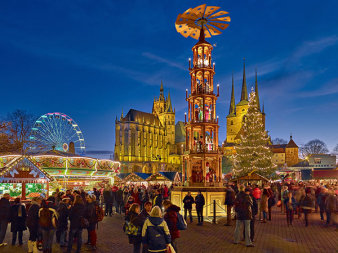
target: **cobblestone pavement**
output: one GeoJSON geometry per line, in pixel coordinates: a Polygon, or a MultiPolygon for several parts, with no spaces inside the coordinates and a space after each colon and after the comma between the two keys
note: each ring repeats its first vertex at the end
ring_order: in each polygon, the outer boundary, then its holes
{"type": "MultiPolygon", "coordinates": [[[[246,248],[243,241],[238,245],[232,244],[233,238],[234,226],[230,227],[223,226],[224,221],[220,220],[218,224],[205,223],[204,227],[196,226],[195,222],[189,225],[187,230],[181,232],[181,237],[178,242],[179,253],[220,252],[261,252],[266,253],[270,252],[279,253],[285,252],[310,253],[318,253],[322,252],[329,253],[338,253],[338,232],[336,232],[334,227],[325,227],[323,223],[319,220],[319,213],[314,213],[310,215],[310,223],[309,227],[305,227],[302,219],[295,219],[293,226],[287,227],[285,215],[281,215],[280,211],[274,210],[272,220],[265,224],[256,222],[256,235],[254,248],[246,248]]],[[[102,253],[127,253],[132,252],[132,245],[129,245],[127,237],[122,230],[123,219],[119,214],[112,217],[105,218],[99,225],[98,234],[98,248],[95,252],[102,253]]],[[[27,252],[26,243],[28,239],[28,231],[24,232],[24,246],[8,246],[0,248],[0,252],[12,253],[27,252]]],[[[5,242],[10,243],[10,227],[8,227],[5,242]]],[[[64,252],[56,245],[54,245],[53,252],[64,252]]],[[[84,244],[81,252],[89,250],[84,244]]],[[[87,232],[83,231],[83,237],[86,241],[87,232]]]]}

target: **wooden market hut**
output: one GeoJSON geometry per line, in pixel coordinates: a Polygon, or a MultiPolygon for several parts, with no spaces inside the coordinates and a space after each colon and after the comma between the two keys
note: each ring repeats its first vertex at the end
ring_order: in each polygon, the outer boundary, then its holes
{"type": "Polygon", "coordinates": [[[244,176],[238,177],[231,180],[232,182],[236,182],[238,184],[257,184],[262,186],[263,185],[269,181],[270,180],[262,176],[257,173],[252,173],[244,176]]]}
{"type": "Polygon", "coordinates": [[[121,173],[117,176],[121,178],[123,182],[128,183],[144,183],[148,182],[145,180],[152,174],[148,173],[143,173],[134,172],[130,173],[121,173]]]}
{"type": "Polygon", "coordinates": [[[181,178],[178,172],[158,172],[149,176],[147,179],[148,182],[157,183],[162,182],[169,185],[169,184],[176,183],[180,183],[181,179],[181,178]]]}
{"type": "Polygon", "coordinates": [[[37,165],[29,156],[21,155],[14,155],[12,156],[8,156],[5,161],[1,160],[0,177],[0,185],[8,183],[15,184],[21,183],[21,195],[23,200],[27,199],[26,198],[26,183],[36,183],[46,185],[46,196],[50,195],[49,194],[49,182],[55,179],[49,175],[45,170],[37,165]]]}

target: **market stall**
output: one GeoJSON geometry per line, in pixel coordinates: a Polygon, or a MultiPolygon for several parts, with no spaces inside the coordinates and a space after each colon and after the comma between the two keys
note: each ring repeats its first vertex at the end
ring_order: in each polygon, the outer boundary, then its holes
{"type": "Polygon", "coordinates": [[[238,184],[252,184],[250,185],[256,184],[261,186],[270,181],[266,178],[262,176],[257,173],[252,173],[244,176],[235,178],[230,181],[235,182],[238,184]]]}
{"type": "Polygon", "coordinates": [[[147,178],[147,182],[151,184],[155,184],[159,183],[160,184],[164,184],[168,186],[170,186],[173,184],[177,185],[181,183],[181,178],[178,172],[158,172],[151,175],[147,178]]]}
{"type": "Polygon", "coordinates": [[[49,192],[49,183],[54,180],[45,170],[37,165],[29,156],[21,155],[11,155],[13,156],[0,157],[0,194],[9,193],[13,197],[21,197],[23,200],[35,193],[36,194],[43,194],[48,196],[49,192]]]}

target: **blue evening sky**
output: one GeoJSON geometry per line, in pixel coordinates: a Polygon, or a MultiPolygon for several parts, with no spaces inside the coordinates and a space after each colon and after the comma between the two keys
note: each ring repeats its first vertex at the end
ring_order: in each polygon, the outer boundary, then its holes
{"type": "MultiPolygon", "coordinates": [[[[130,108],[151,112],[153,97],[159,95],[160,81],[164,81],[165,93],[170,89],[173,104],[176,109],[176,120],[183,120],[187,105],[185,101],[185,90],[190,84],[187,68],[192,46],[197,42],[191,38],[185,38],[176,32],[174,24],[178,14],[205,2],[199,1],[165,0],[157,1],[141,0],[137,1],[87,0],[40,0],[20,1],[0,1],[0,51],[1,117],[16,109],[25,109],[38,116],[50,112],[62,112],[70,116],[78,123],[84,134],[87,150],[114,150],[114,118],[123,110],[125,115],[130,108]]],[[[291,131],[297,144],[302,144],[316,137],[325,141],[331,150],[338,142],[338,62],[338,1],[330,0],[322,1],[234,0],[230,1],[208,1],[207,5],[216,5],[229,12],[232,19],[230,25],[222,35],[211,38],[209,42],[216,45],[213,52],[213,58],[216,63],[215,82],[220,83],[221,93],[217,105],[217,113],[220,118],[220,142],[224,141],[226,134],[225,122],[228,111],[231,88],[231,72],[235,72],[235,85],[236,103],[239,102],[242,75],[243,57],[246,57],[248,89],[254,84],[254,69],[258,68],[260,101],[265,103],[267,127],[272,138],[278,137],[288,139],[291,131]]]]}

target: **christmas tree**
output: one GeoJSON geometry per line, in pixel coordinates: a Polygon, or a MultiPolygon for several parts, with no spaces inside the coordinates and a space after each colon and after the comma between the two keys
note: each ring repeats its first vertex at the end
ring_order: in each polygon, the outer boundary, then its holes
{"type": "Polygon", "coordinates": [[[267,133],[264,128],[263,122],[262,115],[259,109],[257,100],[256,99],[255,92],[252,90],[250,94],[249,102],[249,106],[247,114],[243,118],[244,123],[241,132],[241,143],[235,147],[236,153],[233,157],[233,172],[234,176],[243,176],[249,174],[247,173],[255,172],[263,176],[269,177],[275,170],[276,166],[272,162],[272,152],[268,146],[269,142],[269,138],[267,133]]]}

